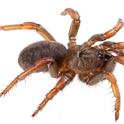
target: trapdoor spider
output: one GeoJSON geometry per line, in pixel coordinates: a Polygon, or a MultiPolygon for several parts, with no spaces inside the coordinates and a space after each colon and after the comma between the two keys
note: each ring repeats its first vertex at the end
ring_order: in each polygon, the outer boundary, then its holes
{"type": "Polygon", "coordinates": [[[119,117],[120,105],[120,95],[119,90],[115,76],[112,73],[114,69],[116,62],[119,62],[120,64],[124,64],[124,52],[122,51],[124,48],[124,42],[120,42],[116,43],[110,41],[106,41],[105,40],[113,36],[122,28],[124,23],[121,19],[119,19],[116,25],[111,29],[101,34],[96,34],[94,35],[81,45],[76,45],[76,37],[80,24],[80,17],[78,12],[70,8],[67,8],[60,14],[65,15],[67,14],[70,15],[72,19],[72,23],[70,27],[69,34],[69,39],[68,48],[67,48],[63,45],[57,42],[53,37],[45,28],[38,24],[31,22],[26,22],[22,24],[10,25],[0,26],[0,30],[4,30],[6,31],[10,30],[23,29],[36,30],[36,32],[40,34],[45,40],[43,41],[37,42],[30,45],[23,49],[19,56],[19,57],[18,61],[20,66],[25,70],[13,80],[0,94],[0,96],[2,96],[6,94],[11,88],[21,80],[25,79],[28,76],[33,73],[43,71],[49,71],[52,77],[59,78],[59,80],[56,84],[54,88],[50,90],[50,92],[46,95],[45,99],[41,102],[36,110],[31,116],[35,116],[47,103],[50,100],[61,90],[68,84],[72,81],[76,74],[79,76],[79,79],[89,85],[93,85],[97,83],[102,80],[106,79],[111,83],[111,87],[114,95],[116,99],[115,104],[115,119],[116,121],[119,117]],[[105,41],[104,43],[97,45],[93,46],[97,41],[105,41]],[[115,55],[111,54],[115,52],[115,55]]]}

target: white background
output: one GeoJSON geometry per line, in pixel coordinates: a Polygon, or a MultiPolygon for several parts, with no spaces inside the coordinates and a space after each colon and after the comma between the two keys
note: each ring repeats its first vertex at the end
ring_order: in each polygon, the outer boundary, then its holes
{"type": "MultiPolygon", "coordinates": [[[[30,124],[64,124],[68,123],[73,124],[115,124],[122,124],[124,121],[124,66],[117,64],[114,74],[117,78],[120,91],[121,95],[121,105],[120,116],[119,120],[115,123],[114,116],[114,99],[112,91],[109,84],[107,80],[104,81],[93,87],[87,86],[83,83],[76,77],[71,84],[67,86],[64,90],[56,95],[53,100],[49,102],[41,112],[34,118],[31,117],[32,112],[36,109],[37,105],[42,101],[45,95],[55,84],[58,80],[52,78],[46,73],[41,73],[33,74],[26,79],[26,81],[20,81],[17,86],[12,89],[5,97],[0,98],[0,124],[6,124],[10,123],[15,124],[21,124],[25,123],[30,124]]],[[[124,7],[123,0],[57,0],[0,0],[0,25],[22,23],[22,22],[31,21],[36,22],[41,24],[60,42],[66,45],[68,41],[68,32],[71,21],[70,16],[64,17],[60,16],[60,12],[69,7],[73,8],[79,12],[82,20],[80,29],[77,37],[77,41],[80,45],[85,41],[92,35],[96,33],[101,33],[111,28],[116,24],[118,18],[122,18],[124,21],[124,7]]],[[[25,30],[21,31],[0,31],[0,90],[4,89],[22,70],[18,64],[18,55],[23,48],[29,44],[43,39],[34,31],[30,31],[25,30]]],[[[124,29],[122,29],[116,36],[110,39],[117,42],[120,41],[124,41],[124,29]]]]}

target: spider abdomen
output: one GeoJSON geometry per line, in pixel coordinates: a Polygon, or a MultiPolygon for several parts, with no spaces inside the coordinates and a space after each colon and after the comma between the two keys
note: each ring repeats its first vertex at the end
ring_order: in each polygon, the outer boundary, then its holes
{"type": "Polygon", "coordinates": [[[62,62],[65,55],[67,51],[65,47],[62,44],[55,42],[40,41],[32,44],[31,44],[22,50],[22,51],[19,56],[18,61],[19,64],[24,70],[32,66],[39,60],[45,57],[52,57],[55,61],[57,64],[61,64],[61,62],[62,62]]]}

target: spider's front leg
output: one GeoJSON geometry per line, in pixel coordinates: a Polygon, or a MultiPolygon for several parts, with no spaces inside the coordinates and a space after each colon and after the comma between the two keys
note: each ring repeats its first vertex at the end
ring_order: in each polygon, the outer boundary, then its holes
{"type": "Polygon", "coordinates": [[[50,100],[61,90],[69,83],[71,82],[75,75],[75,73],[73,72],[69,72],[65,74],[61,77],[61,78],[57,83],[54,88],[50,90],[50,91],[46,96],[46,97],[39,105],[37,109],[36,111],[35,109],[35,111],[32,115],[33,118],[40,110],[44,108],[44,107],[48,102],[50,100]]]}
{"type": "Polygon", "coordinates": [[[123,52],[124,46],[124,42],[120,42],[116,43],[111,41],[108,41],[104,42],[104,43],[97,46],[96,47],[96,48],[105,50],[112,51],[118,54],[116,55],[118,56],[113,56],[113,59],[119,63],[124,65],[124,50],[123,52]]]}
{"type": "Polygon", "coordinates": [[[56,41],[52,35],[42,26],[39,24],[32,22],[25,22],[21,24],[8,25],[0,26],[0,30],[8,31],[11,30],[36,30],[36,32],[40,34],[42,37],[48,41],[56,41]]]}
{"type": "Polygon", "coordinates": [[[111,41],[105,41],[104,43],[97,46],[94,46],[99,49],[115,52],[117,55],[121,56],[124,56],[124,50],[123,52],[124,46],[124,42],[120,42],[116,43],[111,41]]]}
{"type": "Polygon", "coordinates": [[[33,73],[37,71],[43,67],[45,67],[43,66],[53,62],[55,61],[51,58],[44,58],[35,63],[35,65],[26,70],[16,77],[4,90],[0,93],[0,97],[4,95],[6,95],[6,94],[14,85],[18,83],[18,81],[25,79],[26,77],[33,73]]]}
{"type": "Polygon", "coordinates": [[[76,39],[77,38],[75,38],[78,32],[78,31],[80,24],[80,17],[78,12],[70,8],[67,8],[60,14],[63,15],[69,14],[73,20],[72,19],[72,23],[70,27],[69,34],[68,32],[69,38],[69,43],[68,44],[69,48],[70,48],[76,45],[76,41],[75,43],[76,39]]]}
{"type": "Polygon", "coordinates": [[[109,80],[110,81],[113,93],[116,99],[115,104],[115,120],[117,121],[119,117],[120,105],[120,94],[119,90],[116,79],[112,73],[111,72],[107,72],[105,76],[107,80],[109,80]]]}
{"type": "Polygon", "coordinates": [[[117,23],[113,28],[109,30],[104,33],[100,34],[96,34],[91,37],[87,42],[83,43],[82,48],[83,49],[87,47],[90,47],[98,41],[103,41],[113,36],[122,28],[124,24],[122,20],[123,19],[119,19],[117,23]]]}
{"type": "Polygon", "coordinates": [[[116,43],[111,41],[105,41],[104,43],[97,46],[98,48],[107,50],[108,49],[112,49],[115,50],[113,49],[121,50],[119,49],[124,49],[124,42],[120,42],[116,43]]]}

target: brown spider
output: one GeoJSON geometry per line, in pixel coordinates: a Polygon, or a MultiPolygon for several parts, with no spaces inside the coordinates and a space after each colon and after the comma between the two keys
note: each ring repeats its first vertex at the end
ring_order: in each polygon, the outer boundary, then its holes
{"type": "Polygon", "coordinates": [[[113,28],[106,32],[102,34],[96,34],[94,35],[81,45],[76,45],[76,40],[75,38],[77,34],[80,24],[80,17],[77,11],[74,10],[70,8],[66,8],[61,14],[64,15],[69,14],[73,20],[69,31],[69,38],[68,49],[65,48],[65,46],[57,42],[56,41],[50,33],[44,28],[40,25],[32,22],[26,22],[22,24],[10,25],[0,26],[0,30],[4,30],[6,31],[11,30],[22,29],[37,30],[35,31],[44,37],[45,41],[39,42],[34,43],[30,45],[23,49],[19,56],[19,57],[18,61],[20,65],[24,70],[24,71],[13,80],[0,94],[0,96],[2,96],[6,94],[14,85],[18,83],[18,81],[25,79],[26,77],[35,72],[45,71],[49,71],[52,77],[59,78],[59,80],[56,84],[54,88],[50,90],[50,91],[46,96],[44,100],[40,103],[37,109],[31,116],[35,116],[47,103],[50,100],[61,90],[68,84],[72,81],[76,74],[78,74],[79,78],[82,82],[84,82],[89,85],[93,85],[97,83],[102,80],[106,79],[111,83],[111,87],[114,95],[116,99],[115,104],[115,119],[116,121],[119,117],[120,103],[120,95],[119,90],[116,79],[112,73],[114,69],[116,62],[119,62],[120,64],[124,64],[124,56],[123,58],[124,52],[122,51],[124,48],[124,42],[115,43],[113,42],[107,41],[105,40],[113,36],[121,29],[123,25],[123,22],[120,18],[117,23],[113,28]],[[106,42],[99,45],[93,46],[97,41],[104,41],[106,42]],[[112,55],[112,53],[116,53],[116,56],[112,55]]]}

